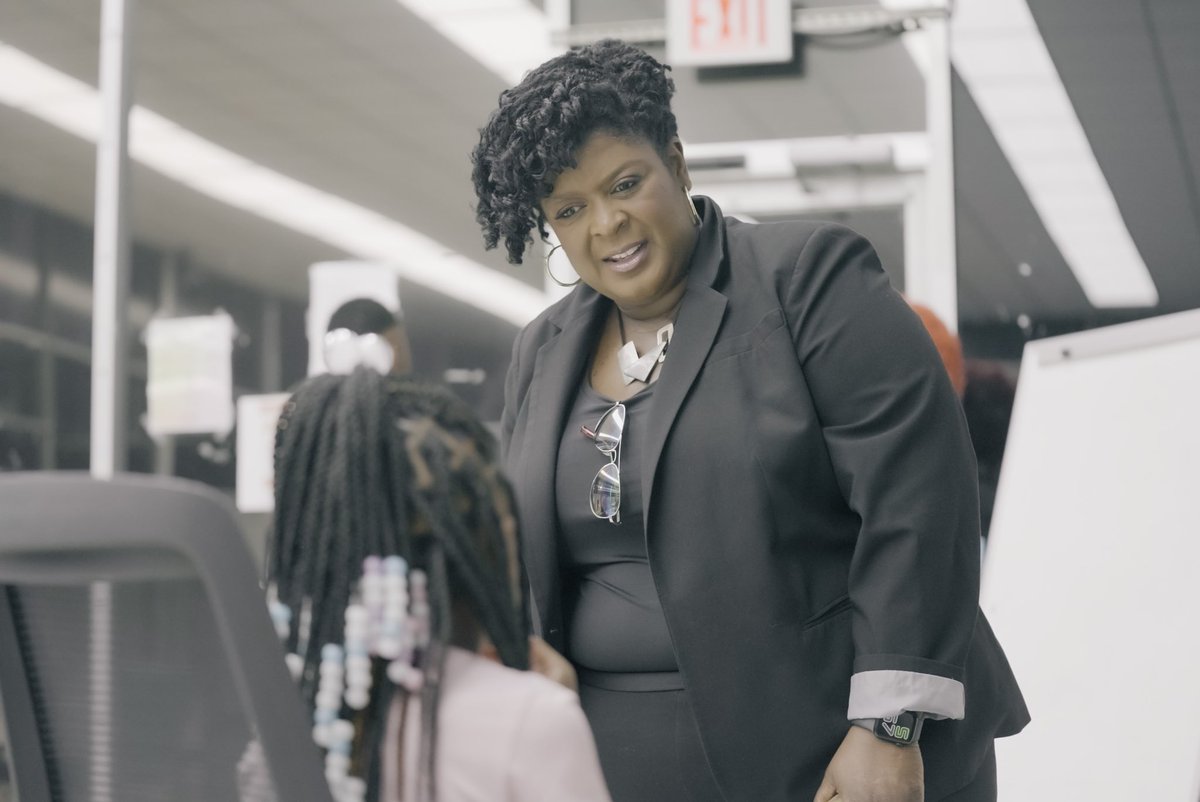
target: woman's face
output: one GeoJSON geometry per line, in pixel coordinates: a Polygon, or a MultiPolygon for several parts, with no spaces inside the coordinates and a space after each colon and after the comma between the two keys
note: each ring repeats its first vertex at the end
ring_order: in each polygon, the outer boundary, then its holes
{"type": "Polygon", "coordinates": [[[614,301],[624,311],[634,317],[650,317],[671,312],[681,296],[687,265],[697,235],[685,193],[691,186],[679,140],[672,141],[665,160],[653,146],[644,140],[598,132],[592,134],[577,151],[577,166],[560,173],[549,196],[541,201],[541,209],[580,278],[591,288],[614,301]]]}

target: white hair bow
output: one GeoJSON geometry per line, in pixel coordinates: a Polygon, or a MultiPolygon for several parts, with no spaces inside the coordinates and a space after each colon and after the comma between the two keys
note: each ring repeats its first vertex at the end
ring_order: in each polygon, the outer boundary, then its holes
{"type": "Polygon", "coordinates": [[[327,369],[334,374],[350,374],[359,366],[371,367],[382,374],[389,373],[394,363],[394,351],[390,344],[378,334],[370,333],[359,335],[348,329],[340,328],[327,333],[324,338],[324,358],[327,369]]]}

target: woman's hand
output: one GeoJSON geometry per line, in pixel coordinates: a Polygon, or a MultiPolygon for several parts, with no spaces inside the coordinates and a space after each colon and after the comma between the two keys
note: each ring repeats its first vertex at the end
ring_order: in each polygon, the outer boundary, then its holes
{"type": "Polygon", "coordinates": [[[578,685],[576,673],[572,665],[567,660],[540,637],[532,636],[530,640],[530,669],[564,686],[573,691],[578,691],[578,685]]]}
{"type": "MultiPolygon", "coordinates": [[[[533,636],[529,638],[530,650],[530,670],[556,682],[573,691],[578,692],[577,676],[573,666],[560,654],[540,637],[533,636]]],[[[485,637],[481,636],[477,653],[498,663],[502,662],[495,646],[485,637]]]]}
{"type": "Polygon", "coordinates": [[[879,740],[870,732],[858,726],[850,726],[844,740],[827,767],[823,781],[813,802],[923,802],[924,796],[923,764],[919,745],[899,746],[879,740]]]}

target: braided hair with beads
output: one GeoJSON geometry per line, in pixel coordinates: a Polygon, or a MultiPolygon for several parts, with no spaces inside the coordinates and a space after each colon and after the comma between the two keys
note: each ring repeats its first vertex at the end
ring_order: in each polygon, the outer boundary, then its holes
{"type": "MultiPolygon", "coordinates": [[[[284,634],[285,649],[297,654],[298,682],[310,713],[316,705],[322,647],[342,642],[344,617],[368,555],[395,555],[428,576],[429,635],[414,664],[424,674],[419,690],[422,716],[417,788],[422,799],[436,799],[434,766],[437,740],[437,710],[443,661],[449,644],[473,650],[485,636],[506,666],[525,670],[529,663],[528,622],[513,497],[497,465],[495,440],[464,403],[438,385],[409,378],[387,377],[363,367],[346,376],[322,375],[305,381],[286,404],[276,435],[275,513],[269,545],[268,580],[278,603],[300,613],[284,634]]],[[[381,777],[379,754],[389,708],[397,692],[407,704],[409,691],[388,681],[386,660],[373,656],[370,697],[365,709],[347,711],[354,727],[349,770],[364,783],[368,802],[379,799],[381,777]]]]}

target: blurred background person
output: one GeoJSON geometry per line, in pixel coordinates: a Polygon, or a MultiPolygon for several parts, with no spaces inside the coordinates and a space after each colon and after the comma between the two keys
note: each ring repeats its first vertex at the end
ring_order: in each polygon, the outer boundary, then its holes
{"type": "Polygon", "coordinates": [[[972,359],[965,363],[966,382],[962,400],[978,465],[980,497],[981,532],[986,541],[989,532],[994,509],[999,478],[1015,397],[1016,383],[1003,366],[989,361],[972,359]]]}
{"type": "Polygon", "coordinates": [[[994,507],[998,481],[1016,389],[1015,383],[1002,365],[982,359],[964,360],[961,341],[930,308],[908,299],[910,305],[920,318],[936,347],[956,392],[960,397],[977,463],[980,504],[981,536],[986,540],[994,507]]]}
{"type": "Polygon", "coordinates": [[[635,47],[610,39],[548,61],[502,95],[473,155],[479,218],[488,247],[503,244],[511,261],[520,262],[536,231],[553,230],[582,283],[517,336],[507,385],[502,438],[527,537],[526,562],[542,634],[574,662],[607,779],[616,802],[729,799],[906,802],[927,799],[995,800],[994,738],[1018,732],[1029,718],[1003,653],[978,609],[979,547],[977,493],[968,435],[953,388],[917,319],[891,287],[870,244],[845,227],[806,223],[752,225],[725,218],[712,199],[690,196],[691,181],[670,103],[674,88],[665,66],[635,47]]]}
{"type": "Polygon", "coordinates": [[[956,394],[962,399],[967,381],[961,340],[945,324],[932,309],[911,299],[906,299],[925,327],[936,348],[949,377],[956,394]]]}
{"type": "Polygon", "coordinates": [[[375,334],[383,338],[391,348],[393,357],[390,373],[394,375],[405,375],[413,372],[413,360],[412,349],[402,315],[394,314],[379,302],[369,298],[358,298],[345,302],[332,313],[327,328],[327,333],[343,329],[357,335],[375,334]]]}

